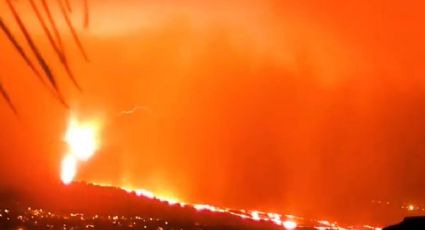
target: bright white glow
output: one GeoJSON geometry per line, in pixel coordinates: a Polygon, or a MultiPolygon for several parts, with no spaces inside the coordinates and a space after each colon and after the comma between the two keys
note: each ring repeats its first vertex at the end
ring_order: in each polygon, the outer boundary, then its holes
{"type": "Polygon", "coordinates": [[[64,184],[70,184],[75,176],[77,169],[77,160],[73,155],[67,154],[69,155],[66,155],[62,162],[62,168],[61,175],[61,179],[64,184]]]}
{"type": "Polygon", "coordinates": [[[65,141],[68,146],[68,152],[62,162],[61,175],[61,179],[64,184],[68,184],[72,182],[77,172],[78,163],[82,161],[87,161],[95,153],[99,146],[97,134],[99,128],[97,123],[81,123],[77,120],[75,118],[71,118],[67,131],[65,135],[65,141]]]}
{"type": "Polygon", "coordinates": [[[199,211],[205,210],[208,210],[214,212],[216,211],[216,208],[210,205],[202,204],[196,204],[195,203],[194,208],[199,211]]]}
{"type": "Polygon", "coordinates": [[[154,194],[151,192],[147,190],[141,189],[137,189],[139,190],[135,190],[136,195],[139,196],[143,196],[151,199],[155,198],[154,194]]]}
{"type": "Polygon", "coordinates": [[[166,197],[165,197],[160,196],[156,198],[163,202],[167,202],[168,204],[172,205],[180,203],[176,198],[166,197]]]}
{"type": "Polygon", "coordinates": [[[330,226],[331,226],[331,223],[329,221],[325,220],[319,220],[318,223],[323,225],[330,226]]]}
{"type": "Polygon", "coordinates": [[[295,221],[291,220],[287,220],[283,222],[283,224],[284,228],[288,230],[292,230],[297,228],[297,223],[295,221]]]}
{"type": "Polygon", "coordinates": [[[77,120],[71,119],[65,138],[65,140],[68,144],[70,153],[76,156],[79,161],[87,161],[96,151],[98,146],[97,135],[97,129],[96,125],[92,124],[81,124],[77,120]]]}
{"type": "Polygon", "coordinates": [[[252,211],[251,214],[252,219],[257,221],[261,220],[261,218],[258,211],[252,211]]]}
{"type": "Polygon", "coordinates": [[[273,222],[278,225],[282,225],[281,215],[274,213],[268,213],[268,216],[272,222],[273,220],[273,222]]]}

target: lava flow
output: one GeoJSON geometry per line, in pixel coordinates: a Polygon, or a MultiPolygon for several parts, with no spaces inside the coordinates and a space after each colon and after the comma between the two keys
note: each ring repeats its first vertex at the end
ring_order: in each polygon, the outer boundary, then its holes
{"type": "MultiPolygon", "coordinates": [[[[316,229],[336,229],[340,230],[347,229],[358,229],[356,228],[343,228],[336,223],[324,220],[310,220],[292,215],[285,215],[274,213],[259,211],[238,210],[218,207],[207,204],[190,204],[166,197],[157,196],[151,191],[144,189],[138,189],[119,187],[124,191],[135,194],[140,197],[143,197],[154,200],[158,200],[169,205],[178,205],[181,207],[191,207],[200,212],[205,211],[216,213],[225,213],[233,216],[237,216],[243,219],[268,222],[280,226],[284,229],[291,230],[303,225],[299,224],[304,222],[314,223],[316,229]]],[[[70,120],[68,129],[65,136],[65,141],[68,146],[68,151],[63,158],[61,172],[61,179],[64,184],[67,185],[73,182],[78,171],[78,165],[90,159],[96,152],[99,148],[100,144],[99,137],[100,123],[91,121],[89,122],[82,122],[73,117],[70,120]]],[[[104,187],[117,187],[109,184],[90,183],[94,185],[104,187]]],[[[381,228],[367,226],[373,229],[377,230],[381,228]]],[[[366,228],[364,225],[362,229],[366,228]]]]}

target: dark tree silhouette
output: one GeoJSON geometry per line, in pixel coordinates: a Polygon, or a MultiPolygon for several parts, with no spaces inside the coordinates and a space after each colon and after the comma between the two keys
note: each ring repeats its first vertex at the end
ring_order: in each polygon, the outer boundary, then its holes
{"type": "MultiPolygon", "coordinates": [[[[0,34],[3,34],[19,54],[20,56],[38,79],[52,94],[63,106],[68,107],[67,104],[57,83],[57,78],[54,74],[51,67],[48,63],[48,60],[42,55],[42,51],[35,42],[29,28],[21,18],[20,14],[14,5],[18,2],[11,0],[5,0],[6,3],[15,21],[17,26],[24,37],[27,45],[31,51],[30,53],[25,52],[24,45],[19,43],[15,36],[12,32],[11,27],[4,22],[2,15],[0,15],[0,34]],[[37,61],[35,65],[29,56],[34,56],[37,61]],[[39,69],[43,70],[40,73],[39,69]]],[[[69,78],[78,90],[82,90],[71,69],[64,51],[65,50],[60,33],[57,27],[57,19],[52,16],[51,8],[49,4],[54,4],[54,1],[40,0],[26,0],[18,4],[29,4],[37,20],[40,24],[47,39],[52,47],[69,78]]],[[[72,11],[72,2],[69,0],[56,0],[56,4],[58,4],[64,21],[71,32],[72,37],[83,57],[85,61],[89,61],[88,55],[83,46],[69,15],[72,11]]],[[[18,116],[18,112],[4,84],[0,80],[0,94],[10,109],[18,116]]],[[[79,1],[83,11],[83,27],[88,29],[89,23],[89,5],[88,0],[79,1]]]]}

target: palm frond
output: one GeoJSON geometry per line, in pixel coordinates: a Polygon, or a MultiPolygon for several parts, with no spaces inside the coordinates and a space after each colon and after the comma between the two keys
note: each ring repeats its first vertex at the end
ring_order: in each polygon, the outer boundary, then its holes
{"type": "Polygon", "coordinates": [[[75,42],[81,53],[86,61],[90,61],[86,52],[72,23],[67,12],[63,3],[61,0],[57,0],[59,4],[61,12],[70,31],[75,42]]]}
{"type": "Polygon", "coordinates": [[[45,34],[58,57],[61,63],[64,67],[69,77],[75,86],[81,91],[81,88],[77,82],[70,68],[67,60],[63,52],[60,51],[53,38],[50,31],[47,26],[36,4],[35,4],[34,0],[29,0],[31,6],[36,15],[36,16],[40,23],[42,27],[45,34]]]}
{"type": "Polygon", "coordinates": [[[18,13],[17,12],[11,0],[6,0],[7,4],[13,15],[17,23],[27,42],[29,46],[33,52],[36,57],[37,60],[42,68],[48,79],[51,85],[58,92],[60,91],[56,82],[56,79],[46,61],[41,54],[39,50],[35,44],[30,34],[18,13]]]}
{"type": "Polygon", "coordinates": [[[0,82],[0,94],[1,94],[3,98],[6,102],[9,107],[13,112],[16,116],[19,116],[18,110],[17,110],[10,97],[8,93],[4,87],[3,86],[2,82],[0,82]]]}
{"type": "MultiPolygon", "coordinates": [[[[60,90],[57,82],[57,78],[54,74],[45,57],[43,57],[42,52],[36,44],[27,26],[23,21],[14,5],[15,3],[11,0],[5,0],[11,13],[31,52],[27,53],[22,45],[18,41],[10,28],[4,21],[0,14],[0,32],[4,33],[7,39],[13,46],[27,65],[42,83],[63,106],[68,108],[66,101],[60,90]],[[30,55],[35,56],[36,64],[32,62],[30,55]],[[41,73],[39,69],[43,71],[41,73]]],[[[28,0],[32,10],[41,26],[46,37],[50,45],[53,49],[67,75],[77,89],[81,92],[81,88],[73,73],[68,61],[64,44],[55,19],[52,14],[51,9],[47,0],[28,0]]],[[[64,20],[79,51],[85,60],[89,61],[88,55],[70,18],[69,14],[72,13],[71,4],[70,0],[57,0],[59,8],[64,20]]],[[[83,27],[88,29],[90,20],[89,15],[89,5],[88,0],[82,0],[83,20],[83,27]]],[[[0,94],[15,114],[18,114],[16,109],[8,93],[0,81],[0,94]]]]}
{"type": "Polygon", "coordinates": [[[4,33],[8,39],[13,45],[25,62],[35,74],[39,79],[39,80],[45,84],[45,82],[42,76],[38,70],[32,62],[26,53],[23,48],[19,43],[8,27],[4,22],[2,18],[0,16],[0,28],[4,33]]]}

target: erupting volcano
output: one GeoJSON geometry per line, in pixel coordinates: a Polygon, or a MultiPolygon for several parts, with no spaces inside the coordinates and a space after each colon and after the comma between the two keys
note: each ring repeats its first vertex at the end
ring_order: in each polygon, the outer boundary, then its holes
{"type": "Polygon", "coordinates": [[[61,179],[63,183],[67,184],[71,183],[75,176],[78,171],[78,165],[90,159],[90,158],[96,151],[99,147],[100,144],[98,134],[100,128],[98,123],[92,121],[86,123],[82,123],[74,117],[71,117],[67,131],[64,139],[68,146],[68,150],[65,155],[62,162],[61,173],[61,179]]]}
{"type": "MultiPolygon", "coordinates": [[[[81,121],[74,117],[71,117],[64,139],[68,147],[68,150],[63,159],[61,167],[61,179],[64,184],[68,185],[72,183],[78,171],[79,164],[86,162],[96,153],[100,146],[99,134],[100,130],[100,126],[99,122],[90,121],[88,122],[81,121]]],[[[282,215],[274,213],[268,213],[256,211],[234,210],[224,208],[220,208],[204,204],[193,204],[192,207],[198,211],[206,211],[230,214],[246,219],[251,219],[257,221],[271,222],[286,229],[291,230],[297,228],[297,223],[294,217],[289,215],[282,219],[282,215]]],[[[172,205],[178,205],[182,207],[187,206],[183,202],[172,199],[156,196],[150,191],[143,189],[134,189],[134,190],[124,187],[123,190],[129,193],[134,193],[138,196],[160,201],[172,205]]],[[[106,187],[113,187],[110,185],[104,185],[93,183],[94,185],[106,187]]]]}
{"type": "MultiPolygon", "coordinates": [[[[157,196],[153,193],[145,189],[133,189],[122,187],[120,189],[130,194],[134,194],[138,197],[154,201],[158,201],[172,207],[190,208],[200,212],[219,213],[237,217],[243,220],[247,220],[273,224],[287,230],[293,230],[299,228],[304,228],[308,229],[309,227],[317,229],[335,229],[342,230],[346,229],[336,223],[323,220],[306,219],[301,217],[297,217],[292,215],[284,215],[276,213],[259,211],[254,210],[250,211],[242,209],[221,208],[206,204],[190,204],[173,199],[157,196]],[[299,226],[298,222],[303,223],[299,226]]],[[[62,162],[61,173],[61,180],[66,185],[70,185],[73,181],[78,171],[78,165],[87,161],[96,153],[100,146],[99,132],[101,131],[99,122],[90,121],[88,122],[81,121],[73,117],[71,117],[64,139],[68,146],[68,150],[62,162]]],[[[353,229],[370,229],[379,230],[382,228],[365,225],[356,227],[353,229]]],[[[113,188],[113,185],[95,183],[91,182],[90,184],[95,186],[107,188],[113,188]]]]}
{"type": "Polygon", "coordinates": [[[0,0],[0,229],[80,229],[84,228],[117,229],[178,230],[377,229],[405,218],[405,224],[419,224],[425,213],[425,166],[425,84],[423,62],[425,58],[424,1],[368,0],[348,1],[326,0],[251,0],[180,1],[100,0],[0,0]]]}

